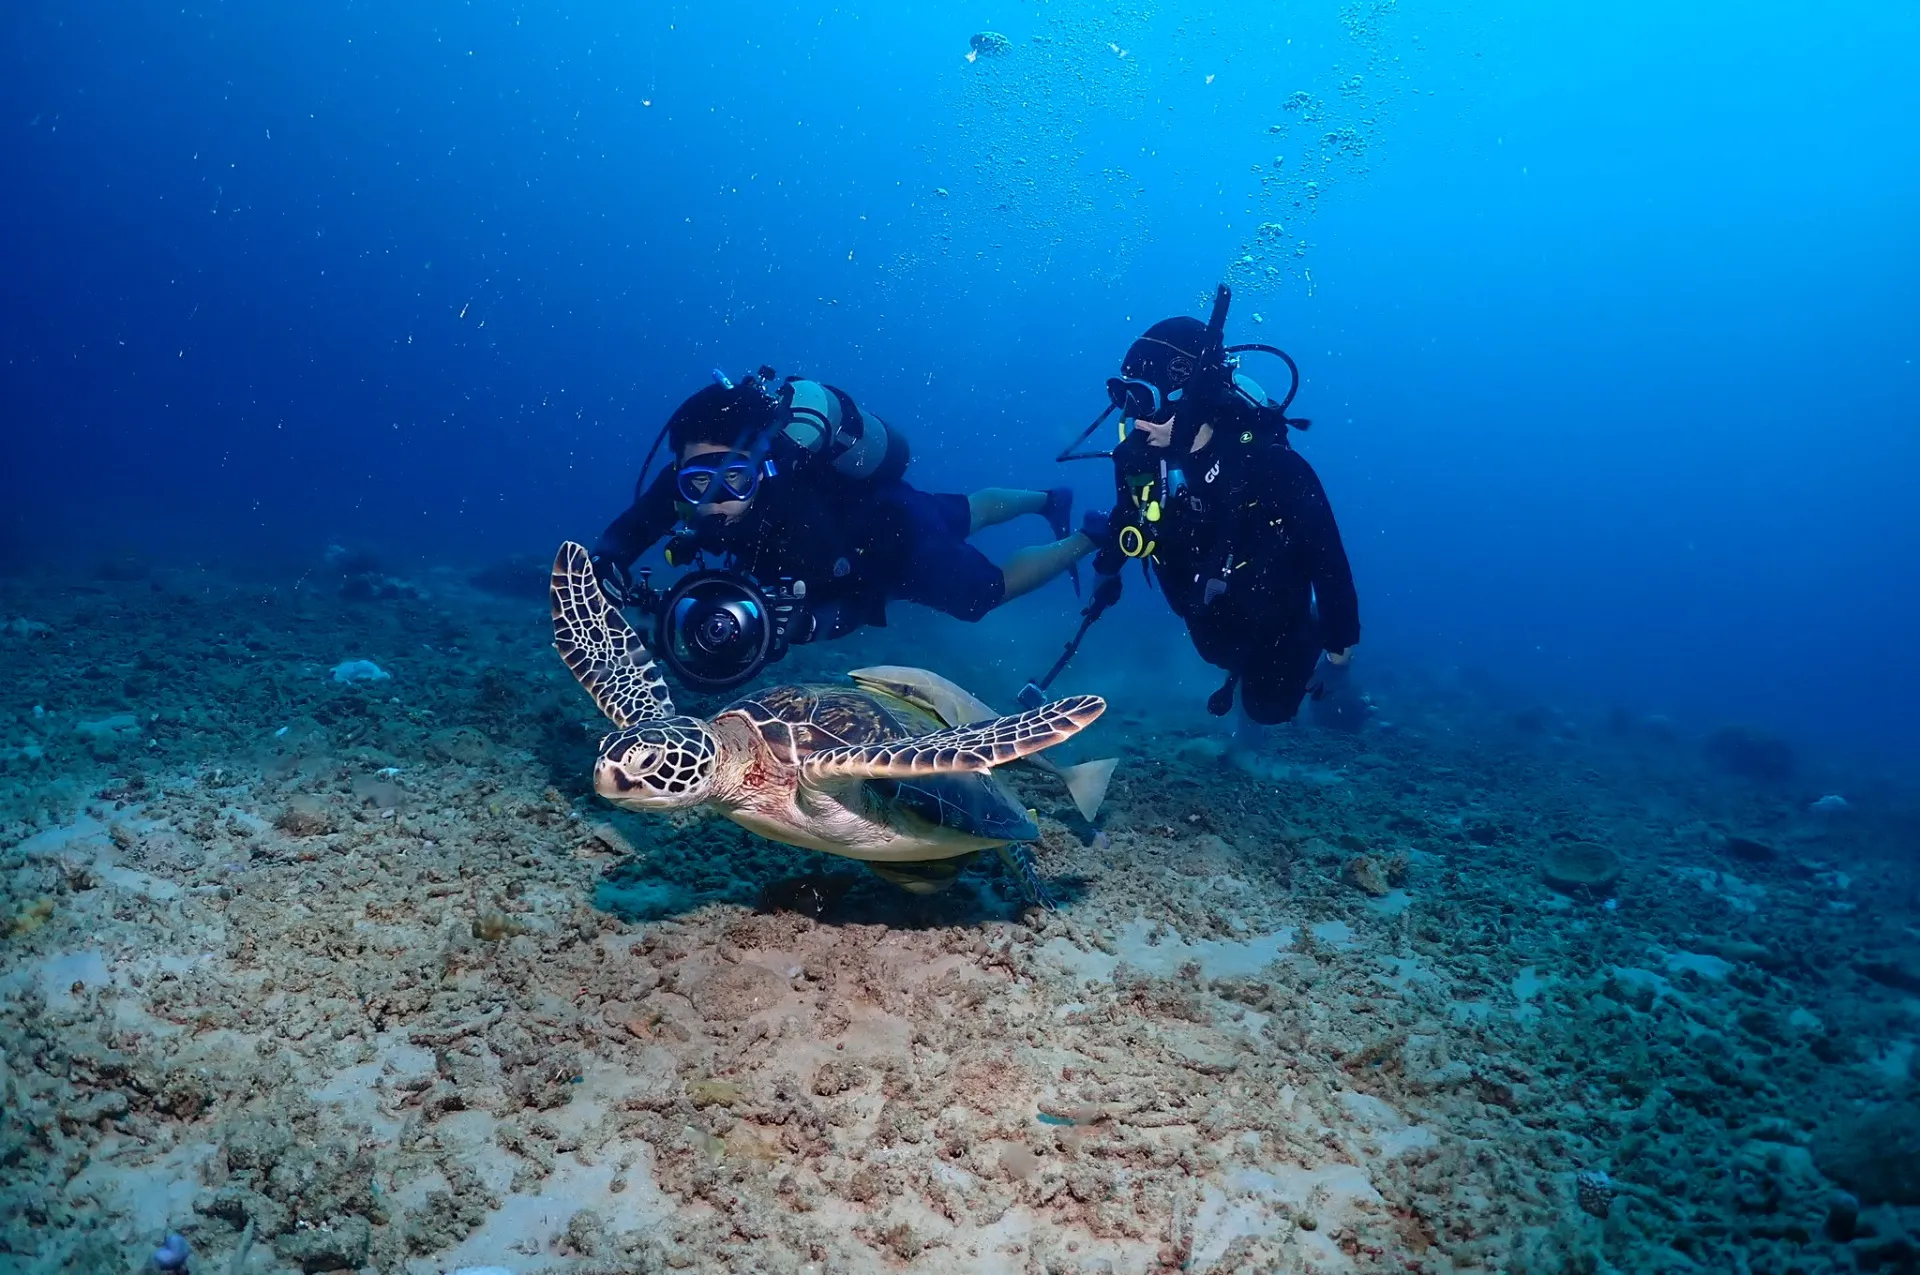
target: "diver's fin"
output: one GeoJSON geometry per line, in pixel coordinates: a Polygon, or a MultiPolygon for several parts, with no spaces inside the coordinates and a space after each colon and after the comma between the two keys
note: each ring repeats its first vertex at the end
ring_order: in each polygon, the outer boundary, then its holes
{"type": "Polygon", "coordinates": [[[567,667],[615,726],[623,729],[643,721],[672,716],[675,712],[668,688],[639,634],[604,595],[586,549],[574,542],[565,542],[559,549],[552,569],[550,591],[554,646],[567,667]]]}
{"type": "Polygon", "coordinates": [[[982,773],[1065,741],[1103,714],[1106,702],[1097,696],[1066,697],[1026,712],[885,743],[843,746],[816,751],[802,763],[802,780],[813,781],[834,777],[899,778],[948,773],[982,773]]]}
{"type": "Polygon", "coordinates": [[[1066,540],[1073,535],[1076,529],[1073,517],[1074,492],[1071,487],[1064,486],[1047,490],[1040,513],[1047,521],[1056,541],[1066,540]]]}
{"type": "Polygon", "coordinates": [[[1048,911],[1058,911],[1058,905],[1039,873],[1037,863],[1030,848],[1022,843],[1014,842],[999,846],[1000,857],[1015,879],[1028,903],[1048,911]]]}
{"type": "MultiPolygon", "coordinates": [[[[1072,487],[1056,487],[1046,492],[1041,514],[1047,521],[1056,542],[1064,541],[1074,535],[1076,530],[1073,515],[1074,494],[1072,487]]],[[[1068,571],[1076,598],[1082,596],[1082,582],[1078,560],[1069,565],[1068,571]]]]}
{"type": "Polygon", "coordinates": [[[1108,758],[1057,768],[1057,772],[1080,815],[1090,823],[1095,819],[1107,795],[1112,776],[1118,764],[1118,759],[1108,758]]]}

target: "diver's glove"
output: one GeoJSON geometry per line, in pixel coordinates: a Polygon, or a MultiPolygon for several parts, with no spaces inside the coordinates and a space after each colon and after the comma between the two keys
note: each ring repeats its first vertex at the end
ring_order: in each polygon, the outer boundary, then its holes
{"type": "Polygon", "coordinates": [[[1207,701],[1208,714],[1218,717],[1226,716],[1233,708],[1237,688],[1241,675],[1238,671],[1231,671],[1222,686],[1210,695],[1207,701]]]}
{"type": "MultiPolygon", "coordinates": [[[[1095,600],[1097,604],[1105,578],[1117,576],[1128,560],[1119,548],[1111,511],[1089,511],[1083,518],[1080,531],[1092,541],[1096,548],[1093,565],[1096,578],[1095,600]]],[[[1112,595],[1117,601],[1117,592],[1112,595]]]]}
{"type": "Polygon", "coordinates": [[[617,608],[633,605],[637,591],[628,568],[603,554],[592,554],[589,560],[605,597],[617,608]]]}
{"type": "Polygon", "coordinates": [[[841,601],[823,601],[802,606],[788,632],[788,641],[793,644],[836,640],[859,628],[862,622],[860,612],[841,601]]]}
{"type": "Polygon", "coordinates": [[[1091,615],[1098,615],[1119,601],[1122,593],[1122,580],[1120,574],[1116,573],[1096,574],[1096,580],[1090,605],[1088,609],[1091,615]]]}
{"type": "Polygon", "coordinates": [[[1112,511],[1102,510],[1090,510],[1083,515],[1079,529],[1098,548],[1106,548],[1114,542],[1115,532],[1112,526],[1112,511]]]}
{"type": "Polygon", "coordinates": [[[820,636],[820,613],[797,606],[785,630],[785,639],[788,645],[804,645],[812,642],[820,636]]]}
{"type": "Polygon", "coordinates": [[[1346,693],[1351,681],[1351,657],[1336,663],[1323,652],[1307,687],[1307,697],[1316,702],[1338,697],[1346,693]]]}

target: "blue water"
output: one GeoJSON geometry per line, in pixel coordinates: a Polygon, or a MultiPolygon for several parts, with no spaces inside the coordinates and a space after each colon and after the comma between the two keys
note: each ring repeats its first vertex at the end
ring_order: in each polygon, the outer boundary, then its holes
{"type": "MultiPolygon", "coordinates": [[[[372,544],[399,561],[479,563],[595,534],[623,505],[652,431],[713,365],[813,372],[909,430],[923,487],[1062,481],[1051,453],[1093,414],[1127,341],[1155,318],[1196,311],[1221,277],[1239,284],[1231,334],[1285,344],[1307,375],[1297,408],[1319,422],[1302,444],[1333,494],[1360,585],[1368,653],[1467,668],[1576,702],[1621,702],[1702,724],[1739,720],[1882,761],[1915,755],[1919,422],[1920,78],[1911,74],[1920,18],[1909,5],[1405,5],[1368,7],[1169,4],[1135,17],[1098,5],[62,5],[24,2],[0,15],[0,543],[15,566],[124,551],[300,570],[335,540],[372,544]],[[1236,268],[1266,220],[1286,222],[1285,246],[1236,268]],[[1004,31],[1012,56],[967,63],[968,36],[1004,31]],[[1297,210],[1313,154],[1331,155],[1297,210]]],[[[1129,642],[1185,640],[1154,599],[1133,598],[1129,642]]],[[[1056,588],[1020,612],[1042,627],[1071,623],[1072,600],[1056,588]]],[[[1091,465],[1071,477],[1095,499],[1107,480],[1091,465]]]]}

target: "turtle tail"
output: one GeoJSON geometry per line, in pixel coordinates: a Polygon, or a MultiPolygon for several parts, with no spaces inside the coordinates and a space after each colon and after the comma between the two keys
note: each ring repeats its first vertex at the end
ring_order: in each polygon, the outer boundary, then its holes
{"type": "Polygon", "coordinates": [[[998,852],[1003,862],[1015,879],[1028,903],[1047,911],[1058,911],[1058,905],[1038,871],[1037,863],[1029,846],[1018,841],[1001,845],[998,852]]]}

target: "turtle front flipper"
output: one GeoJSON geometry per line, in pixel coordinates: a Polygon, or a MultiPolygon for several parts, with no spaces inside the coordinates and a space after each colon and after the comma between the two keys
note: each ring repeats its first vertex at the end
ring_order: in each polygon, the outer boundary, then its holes
{"type": "MultiPolygon", "coordinates": [[[[963,688],[931,671],[907,666],[888,665],[852,669],[848,675],[854,683],[870,693],[915,706],[951,727],[986,721],[998,716],[992,708],[963,688]]],[[[1072,765],[1059,765],[1043,755],[1029,759],[1035,767],[1061,780],[1080,816],[1091,824],[1103,805],[1118,759],[1104,759],[1072,765]]]]}
{"type": "Polygon", "coordinates": [[[1064,742],[1104,713],[1105,700],[1094,696],[1075,696],[1045,704],[1034,710],[900,740],[861,745],[848,745],[816,751],[802,763],[803,780],[810,783],[838,777],[867,778],[906,778],[936,774],[967,773],[980,774],[1064,742]]]}
{"type": "Polygon", "coordinates": [[[650,657],[640,635],[608,601],[598,581],[586,549],[571,541],[560,546],[552,569],[550,595],[555,649],[597,706],[617,727],[626,728],[638,723],[673,716],[675,711],[665,680],[650,657]]]}

